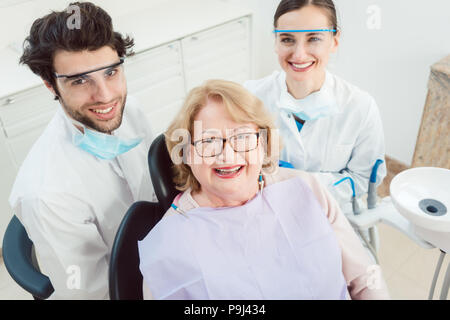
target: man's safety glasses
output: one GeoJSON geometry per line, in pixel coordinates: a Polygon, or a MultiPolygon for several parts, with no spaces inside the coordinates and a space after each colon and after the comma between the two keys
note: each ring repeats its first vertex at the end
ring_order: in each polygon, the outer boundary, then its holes
{"type": "Polygon", "coordinates": [[[61,85],[66,91],[70,91],[72,92],[89,90],[90,88],[94,87],[99,79],[96,80],[95,74],[101,74],[100,77],[104,79],[107,83],[114,83],[122,78],[123,71],[120,66],[124,63],[124,59],[120,57],[120,61],[112,64],[91,70],[84,72],[70,75],[66,74],[62,74],[54,73],[55,77],[59,80],[61,85]]]}

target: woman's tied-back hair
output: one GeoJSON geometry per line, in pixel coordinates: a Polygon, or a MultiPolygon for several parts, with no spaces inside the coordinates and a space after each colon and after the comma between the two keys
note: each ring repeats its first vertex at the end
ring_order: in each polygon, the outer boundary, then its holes
{"type": "Polygon", "coordinates": [[[329,21],[330,23],[330,27],[337,31],[333,32],[334,36],[337,34],[338,26],[336,10],[333,0],[282,0],[279,4],[275,13],[274,18],[274,28],[277,28],[278,19],[284,14],[293,11],[298,10],[302,8],[310,5],[315,6],[319,8],[324,10],[328,16],[329,21]]]}
{"type": "Polygon", "coordinates": [[[182,142],[177,130],[182,129],[192,137],[194,136],[194,121],[200,110],[211,100],[222,103],[233,120],[238,123],[254,123],[262,132],[266,132],[266,138],[263,134],[263,141],[265,149],[265,157],[263,163],[263,168],[266,172],[270,172],[277,168],[278,164],[278,156],[281,145],[278,134],[275,134],[275,127],[272,118],[261,101],[249,92],[242,86],[234,82],[222,80],[208,80],[202,85],[191,90],[186,98],[183,106],[165,133],[165,140],[168,151],[174,164],[174,181],[178,190],[183,191],[191,187],[194,192],[200,190],[200,184],[194,176],[189,166],[183,161],[178,164],[175,158],[182,159],[186,158],[182,151],[190,147],[191,138],[182,142]],[[178,149],[174,149],[176,145],[178,149]]]}
{"type": "Polygon", "coordinates": [[[79,51],[88,50],[93,51],[101,48],[107,46],[117,51],[119,58],[133,54],[131,50],[134,44],[133,38],[128,37],[124,38],[120,33],[114,32],[111,18],[106,11],[92,3],[88,2],[74,2],[69,5],[69,7],[75,6],[79,8],[80,18],[80,24],[79,28],[69,28],[70,24],[68,22],[73,18],[71,10],[57,11],[53,11],[45,16],[34,21],[30,30],[30,33],[24,42],[24,49],[23,54],[20,59],[20,63],[28,65],[32,72],[39,76],[51,84],[57,94],[59,95],[54,74],[53,59],[56,51],[63,50],[75,52],[79,51]]]}

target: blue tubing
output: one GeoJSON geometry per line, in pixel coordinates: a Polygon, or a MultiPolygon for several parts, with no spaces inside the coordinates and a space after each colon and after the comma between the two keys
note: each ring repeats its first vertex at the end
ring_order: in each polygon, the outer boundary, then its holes
{"type": "Polygon", "coordinates": [[[383,163],[384,161],[380,159],[378,159],[372,169],[371,175],[370,178],[370,182],[375,183],[376,181],[377,173],[379,165],[383,163]]]}
{"type": "Polygon", "coordinates": [[[334,186],[338,185],[339,184],[345,180],[350,180],[352,191],[353,192],[352,196],[355,197],[355,188],[353,179],[349,177],[346,177],[342,179],[335,183],[334,182],[334,186]]]}

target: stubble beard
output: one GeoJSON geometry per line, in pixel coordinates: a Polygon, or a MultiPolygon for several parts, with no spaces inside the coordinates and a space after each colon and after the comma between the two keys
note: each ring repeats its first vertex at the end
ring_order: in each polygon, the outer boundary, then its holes
{"type": "MultiPolygon", "coordinates": [[[[99,120],[96,121],[85,115],[80,112],[74,108],[72,108],[66,104],[62,97],[58,97],[62,106],[66,112],[71,118],[92,129],[104,133],[109,134],[113,131],[120,127],[122,120],[126,102],[127,94],[125,93],[122,104],[120,107],[119,114],[113,119],[107,121],[103,121],[99,120]]],[[[82,110],[88,109],[83,107],[82,110]]],[[[89,110],[86,112],[90,112],[89,110]]]]}

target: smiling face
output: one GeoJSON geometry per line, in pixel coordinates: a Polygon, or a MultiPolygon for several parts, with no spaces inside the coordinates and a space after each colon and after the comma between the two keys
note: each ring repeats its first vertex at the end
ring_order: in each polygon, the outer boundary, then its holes
{"type": "Polygon", "coordinates": [[[258,190],[258,179],[263,163],[264,149],[260,138],[254,135],[258,131],[258,127],[252,123],[237,123],[232,119],[222,102],[209,99],[204,107],[200,110],[195,119],[192,142],[197,146],[190,145],[190,167],[193,174],[202,187],[197,194],[193,194],[194,198],[202,206],[209,206],[214,207],[240,205],[252,198],[258,190]],[[230,138],[234,141],[227,140],[220,154],[212,157],[201,157],[198,152],[201,151],[198,141],[211,142],[213,138],[230,138]],[[245,152],[237,152],[233,149],[250,149],[243,146],[247,144],[252,150],[245,152]],[[250,140],[255,138],[259,141],[256,146],[250,140]]]}
{"type": "MultiPolygon", "coordinates": [[[[105,133],[110,133],[119,127],[121,123],[127,94],[126,82],[122,66],[108,67],[115,64],[120,61],[119,57],[116,51],[107,46],[91,51],[78,51],[74,52],[61,50],[56,52],[54,59],[54,68],[56,73],[60,75],[75,75],[102,68],[102,69],[85,75],[72,77],[64,77],[56,79],[56,83],[59,93],[60,102],[68,115],[72,118],[95,130],[105,133]]],[[[47,87],[55,94],[54,90],[46,83],[47,87]]]]}
{"type": "MultiPolygon", "coordinates": [[[[330,54],[336,51],[338,46],[339,34],[335,35],[331,32],[281,32],[276,34],[276,41],[275,50],[278,56],[279,64],[286,73],[286,77],[287,81],[303,81],[307,80],[318,81],[323,78],[330,54]]],[[[305,30],[332,29],[331,24],[325,10],[312,5],[296,10],[288,12],[280,16],[277,22],[277,30],[305,30]]]]}

